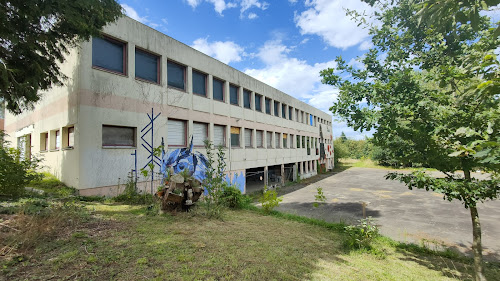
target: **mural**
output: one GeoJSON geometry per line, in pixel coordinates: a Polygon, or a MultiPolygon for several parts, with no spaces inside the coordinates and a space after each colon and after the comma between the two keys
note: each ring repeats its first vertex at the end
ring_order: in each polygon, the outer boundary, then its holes
{"type": "Polygon", "coordinates": [[[243,171],[239,172],[236,172],[231,174],[227,174],[226,177],[226,181],[227,183],[236,187],[243,193],[245,190],[244,191],[246,180],[246,179],[245,175],[243,171]]]}
{"type": "Polygon", "coordinates": [[[189,175],[201,182],[205,179],[205,173],[208,162],[207,158],[202,153],[198,152],[193,152],[193,136],[192,138],[189,147],[177,149],[167,153],[162,152],[162,156],[160,172],[166,177],[168,176],[169,167],[173,168],[174,173],[179,173],[188,169],[189,175]]]}

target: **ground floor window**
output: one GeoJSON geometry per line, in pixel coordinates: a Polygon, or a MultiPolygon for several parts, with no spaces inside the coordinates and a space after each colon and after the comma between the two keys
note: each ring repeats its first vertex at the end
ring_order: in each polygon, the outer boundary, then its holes
{"type": "Polygon", "coordinates": [[[136,147],[136,128],[134,127],[117,126],[109,125],[102,125],[102,147],[136,147]]]}

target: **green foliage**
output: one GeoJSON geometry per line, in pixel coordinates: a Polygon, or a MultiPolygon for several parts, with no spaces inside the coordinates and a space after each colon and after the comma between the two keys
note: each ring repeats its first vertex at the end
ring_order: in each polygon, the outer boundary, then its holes
{"type": "Polygon", "coordinates": [[[225,187],[228,185],[225,179],[225,173],[226,164],[224,159],[225,155],[224,148],[221,146],[217,146],[216,155],[213,154],[214,146],[210,141],[206,140],[205,145],[207,160],[208,164],[205,173],[205,179],[203,184],[209,196],[205,196],[203,204],[200,204],[204,210],[204,214],[209,217],[222,218],[223,212],[226,205],[226,202],[222,199],[225,187]],[[213,167],[216,163],[216,168],[213,167]]]}
{"type": "Polygon", "coordinates": [[[334,150],[334,159],[335,163],[338,163],[338,160],[344,158],[357,159],[370,158],[372,153],[372,148],[373,146],[370,139],[358,140],[353,140],[346,137],[340,137],[335,139],[333,144],[334,150]]]}
{"type": "Polygon", "coordinates": [[[325,196],[321,187],[317,187],[317,194],[315,196],[315,202],[313,204],[314,207],[319,207],[319,205],[326,202],[326,196],[325,196]]]}
{"type": "Polygon", "coordinates": [[[141,193],[137,192],[136,187],[136,183],[132,172],[130,172],[127,177],[127,181],[125,184],[125,188],[123,192],[119,195],[113,198],[113,201],[118,202],[129,204],[145,205],[149,205],[155,203],[155,197],[151,194],[146,193],[141,193]]]}
{"type": "MultiPolygon", "coordinates": [[[[22,158],[19,149],[9,148],[9,142],[5,141],[1,143],[0,150],[0,196],[17,197],[23,195],[25,192],[25,188],[30,181],[39,179],[40,175],[36,171],[40,160],[33,156],[30,158],[22,158]]],[[[0,130],[0,138],[4,137],[4,135],[0,130]]]]}
{"type": "Polygon", "coordinates": [[[239,209],[243,208],[249,204],[251,203],[251,198],[247,196],[242,194],[240,190],[236,187],[235,186],[226,184],[223,188],[222,191],[220,198],[224,205],[232,209],[239,209]]]}
{"type": "Polygon", "coordinates": [[[31,108],[40,99],[42,91],[48,89],[54,85],[62,85],[67,78],[61,71],[61,64],[70,50],[80,42],[88,39],[92,36],[99,36],[101,29],[107,24],[113,22],[122,15],[120,4],[113,0],[97,0],[75,1],[70,0],[54,1],[26,0],[22,1],[1,1],[0,10],[3,15],[0,19],[0,36],[2,44],[0,44],[0,98],[6,101],[8,110],[18,115],[22,110],[31,108]]]}
{"type": "Polygon", "coordinates": [[[280,202],[283,200],[282,197],[278,197],[276,191],[272,189],[267,189],[267,185],[264,189],[262,196],[259,199],[259,201],[262,205],[263,210],[267,213],[270,213],[274,208],[278,207],[280,202]]]}
{"type": "Polygon", "coordinates": [[[30,182],[29,185],[31,187],[42,190],[49,196],[62,197],[62,198],[77,194],[76,189],[67,186],[57,178],[53,175],[47,172],[43,172],[40,177],[30,182]]]}
{"type": "Polygon", "coordinates": [[[346,238],[345,244],[348,248],[363,249],[370,249],[372,241],[379,235],[379,229],[374,223],[370,216],[366,219],[358,220],[359,224],[346,226],[344,229],[347,236],[347,240],[346,238]]]}

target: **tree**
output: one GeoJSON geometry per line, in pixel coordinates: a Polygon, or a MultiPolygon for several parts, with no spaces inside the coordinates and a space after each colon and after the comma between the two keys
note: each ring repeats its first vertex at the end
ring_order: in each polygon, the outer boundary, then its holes
{"type": "Polygon", "coordinates": [[[342,132],[340,138],[341,141],[343,142],[347,141],[347,138],[344,132],[342,132]]]}
{"type": "Polygon", "coordinates": [[[0,98],[5,100],[7,109],[16,115],[26,109],[30,109],[41,97],[40,90],[46,90],[55,85],[62,85],[66,77],[60,72],[60,66],[69,50],[82,40],[87,40],[92,36],[98,36],[103,26],[118,19],[122,14],[120,5],[114,0],[87,0],[83,1],[65,0],[0,0],[0,26],[3,26],[0,30],[0,98]]]}
{"type": "MultiPolygon", "coordinates": [[[[385,3],[366,0],[372,4],[376,2],[380,11],[373,15],[380,25],[369,27],[373,46],[363,57],[357,58],[365,67],[355,68],[347,64],[341,57],[337,58],[338,67],[320,71],[324,83],[338,87],[340,91],[338,99],[331,108],[332,112],[342,118],[356,130],[375,130],[373,137],[374,144],[389,151],[400,163],[417,163],[425,167],[435,168],[446,174],[447,178],[435,179],[421,171],[410,174],[389,173],[386,178],[400,180],[410,188],[420,188],[441,192],[446,200],[459,200],[470,210],[473,232],[473,246],[476,280],[484,280],[482,269],[481,227],[476,204],[500,196],[500,179],[498,173],[500,166],[500,64],[494,53],[500,42],[489,17],[477,15],[475,20],[452,21],[453,16],[440,17],[438,23],[426,16],[433,13],[426,10],[430,1],[402,0],[385,3]],[[472,177],[471,171],[479,169],[492,173],[488,180],[479,180],[472,177]],[[464,176],[456,175],[459,170],[464,176]]],[[[462,5],[461,0],[458,7],[450,10],[470,15],[477,6],[462,5]]]]}

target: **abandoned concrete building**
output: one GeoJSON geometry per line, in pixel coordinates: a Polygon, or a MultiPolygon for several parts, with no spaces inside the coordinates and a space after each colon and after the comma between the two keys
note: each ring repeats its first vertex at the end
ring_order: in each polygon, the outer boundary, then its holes
{"type": "MultiPolygon", "coordinates": [[[[228,178],[245,193],[267,185],[279,184],[317,174],[319,169],[329,170],[333,168],[332,125],[330,115],[261,82],[166,35],[128,17],[124,17],[103,29],[102,37],[94,38],[71,51],[61,69],[69,78],[64,85],[43,93],[43,98],[33,110],[17,116],[5,112],[5,129],[12,144],[16,144],[25,156],[41,155],[45,169],[55,175],[68,185],[77,188],[82,195],[115,195],[118,187],[125,182],[130,171],[142,168],[153,159],[150,150],[164,142],[166,152],[189,146],[192,137],[194,150],[205,153],[203,145],[205,138],[225,148],[228,178]]],[[[138,173],[139,182],[147,181],[138,173]]]]}

